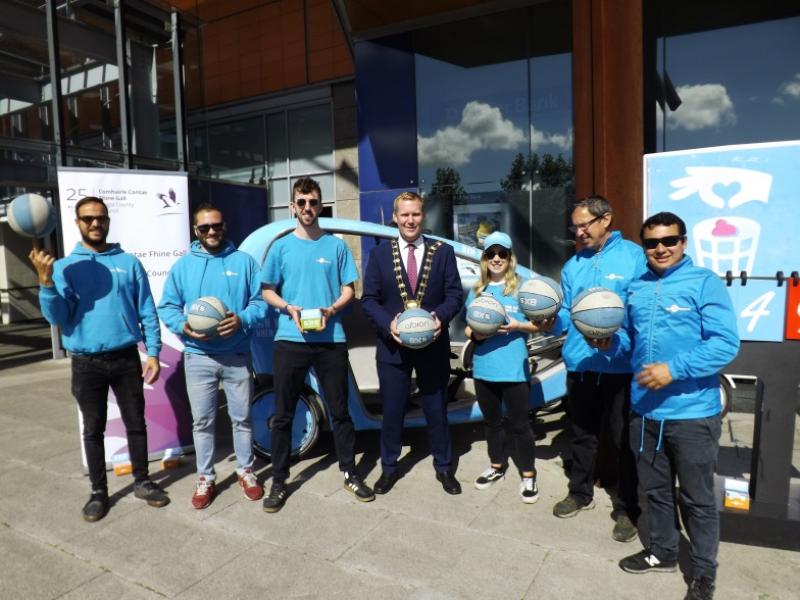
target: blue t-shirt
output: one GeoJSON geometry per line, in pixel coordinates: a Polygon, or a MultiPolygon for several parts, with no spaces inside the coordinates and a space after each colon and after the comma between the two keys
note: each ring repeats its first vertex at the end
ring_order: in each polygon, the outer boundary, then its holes
{"type": "MultiPolygon", "coordinates": [[[[528,335],[516,331],[506,334],[498,333],[475,345],[473,360],[473,378],[486,381],[507,382],[522,382],[529,381],[530,375],[526,342],[528,335]]],[[[489,283],[483,293],[491,294],[504,306],[507,315],[518,321],[528,321],[519,308],[517,295],[504,295],[505,283],[489,283]]],[[[466,302],[467,307],[475,297],[474,290],[470,290],[466,302]]]]}
{"type": "MultiPolygon", "coordinates": [[[[262,283],[275,287],[279,295],[290,304],[308,309],[329,307],[341,294],[341,286],[355,282],[358,278],[358,273],[350,250],[342,240],[331,234],[324,234],[316,240],[301,239],[292,233],[277,240],[270,249],[261,274],[262,283]]],[[[340,312],[329,320],[324,331],[300,332],[289,314],[280,313],[275,340],[312,343],[335,342],[346,342],[340,312]]]]}

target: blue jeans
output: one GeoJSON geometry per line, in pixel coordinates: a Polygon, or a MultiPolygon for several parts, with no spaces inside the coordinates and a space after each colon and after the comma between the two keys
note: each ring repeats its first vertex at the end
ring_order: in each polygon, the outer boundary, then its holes
{"type": "Polygon", "coordinates": [[[226,396],[228,411],[233,431],[233,442],[237,463],[237,473],[242,474],[244,470],[252,468],[254,459],[252,444],[252,430],[250,416],[250,408],[253,395],[253,385],[250,356],[237,354],[221,355],[205,355],[186,352],[184,356],[185,379],[193,418],[193,434],[198,474],[214,481],[215,420],[218,408],[218,389],[221,381],[226,396]]]}
{"type": "Polygon", "coordinates": [[[706,418],[664,421],[661,432],[662,422],[646,419],[642,430],[642,417],[635,413],[630,414],[630,441],[632,450],[636,454],[639,483],[647,499],[650,534],[650,552],[662,560],[676,560],[678,556],[679,531],[675,484],[676,477],[679,485],[683,519],[690,542],[691,577],[706,577],[715,578],[717,565],[716,559],[719,541],[719,518],[714,489],[714,474],[718,453],[718,444],[721,431],[721,420],[719,415],[706,418]],[[660,437],[662,446],[656,451],[660,437]]]}

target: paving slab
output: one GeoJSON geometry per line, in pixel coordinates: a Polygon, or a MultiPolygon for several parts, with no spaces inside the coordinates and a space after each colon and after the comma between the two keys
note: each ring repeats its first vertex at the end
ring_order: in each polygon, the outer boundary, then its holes
{"type": "Polygon", "coordinates": [[[58,598],[103,574],[103,570],[99,567],[50,545],[42,543],[10,528],[7,524],[0,524],[0,581],[2,585],[0,593],[5,600],[33,600],[58,598]]]}
{"type": "Polygon", "coordinates": [[[164,595],[135,583],[126,580],[110,572],[104,572],[99,576],[83,584],[62,596],[58,596],[58,600],[108,600],[112,599],[129,600],[163,600],[164,595]]]}

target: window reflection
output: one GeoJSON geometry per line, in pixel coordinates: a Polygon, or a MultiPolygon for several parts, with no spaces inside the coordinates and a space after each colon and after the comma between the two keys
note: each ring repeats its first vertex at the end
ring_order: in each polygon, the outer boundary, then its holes
{"type": "Polygon", "coordinates": [[[712,10],[716,5],[708,0],[699,2],[684,0],[679,2],[659,2],[655,17],[656,29],[654,57],[657,65],[650,83],[653,90],[655,116],[650,119],[650,126],[655,127],[656,149],[660,151],[734,144],[798,139],[800,133],[800,6],[791,2],[754,3],[737,0],[726,5],[725,11],[712,10]]]}
{"type": "Polygon", "coordinates": [[[417,32],[414,38],[417,103],[419,185],[426,197],[427,225],[437,233],[477,246],[489,232],[500,229],[511,233],[520,262],[546,274],[556,275],[572,250],[566,235],[567,212],[573,197],[571,70],[571,21],[569,3],[557,2],[439,26],[417,32]]]}

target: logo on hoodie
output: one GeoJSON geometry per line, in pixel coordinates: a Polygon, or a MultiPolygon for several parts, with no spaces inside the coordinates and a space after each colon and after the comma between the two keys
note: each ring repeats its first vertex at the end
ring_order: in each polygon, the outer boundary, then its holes
{"type": "Polygon", "coordinates": [[[609,274],[604,277],[610,281],[621,280],[625,279],[625,277],[621,275],[613,273],[609,273],[609,274]]]}
{"type": "Polygon", "coordinates": [[[234,276],[238,276],[238,273],[228,270],[227,270],[223,273],[227,276],[230,277],[234,276]]]}
{"type": "Polygon", "coordinates": [[[673,304],[669,306],[664,308],[664,310],[673,314],[680,312],[690,311],[692,309],[689,307],[681,307],[673,303],[673,304]]]}
{"type": "Polygon", "coordinates": [[[318,263],[321,265],[327,264],[331,264],[331,261],[328,260],[323,257],[321,257],[313,261],[318,263]]]}

